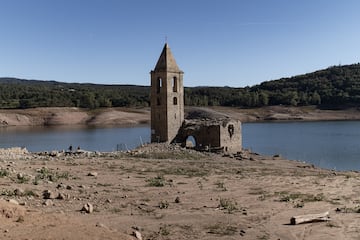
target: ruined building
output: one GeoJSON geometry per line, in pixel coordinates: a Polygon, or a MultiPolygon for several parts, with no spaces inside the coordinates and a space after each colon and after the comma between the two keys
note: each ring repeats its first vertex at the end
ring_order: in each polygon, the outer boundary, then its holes
{"type": "Polygon", "coordinates": [[[194,148],[200,150],[214,150],[232,153],[235,153],[241,150],[241,125],[240,121],[231,119],[227,116],[216,114],[209,114],[209,111],[203,110],[196,110],[196,114],[188,114],[189,119],[184,120],[184,100],[183,73],[179,68],[171,51],[167,43],[165,44],[158,61],[153,71],[151,71],[151,142],[173,142],[180,143],[185,147],[190,137],[194,140],[194,148]]]}

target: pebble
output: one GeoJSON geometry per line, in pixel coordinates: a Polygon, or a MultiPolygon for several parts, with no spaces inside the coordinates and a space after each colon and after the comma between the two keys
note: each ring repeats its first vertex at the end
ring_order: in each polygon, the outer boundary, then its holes
{"type": "Polygon", "coordinates": [[[96,223],[96,227],[106,228],[106,226],[102,223],[98,223],[100,222],[96,223]]]}
{"type": "Polygon", "coordinates": [[[140,232],[138,231],[133,231],[133,236],[137,237],[136,238],[136,239],[141,240],[142,240],[142,236],[140,232]]]}
{"type": "Polygon", "coordinates": [[[57,197],[54,192],[53,192],[49,190],[45,190],[43,193],[43,198],[46,199],[55,199],[57,197]]]}
{"type": "Polygon", "coordinates": [[[42,205],[49,206],[53,205],[53,201],[51,199],[48,199],[42,203],[44,204],[42,205]]]}
{"type": "Polygon", "coordinates": [[[98,175],[98,173],[96,172],[92,172],[88,173],[88,176],[92,176],[97,177],[98,175]]]}
{"type": "Polygon", "coordinates": [[[69,194],[59,193],[57,197],[55,198],[61,200],[67,199],[70,199],[70,195],[69,194]]]}
{"type": "Polygon", "coordinates": [[[19,188],[18,188],[14,190],[14,194],[17,196],[21,196],[24,195],[25,191],[23,189],[19,188]]]}
{"type": "Polygon", "coordinates": [[[81,211],[85,211],[87,213],[92,213],[93,211],[93,205],[90,203],[86,203],[81,210],[81,211]]]}
{"type": "Polygon", "coordinates": [[[8,199],[8,202],[16,205],[19,205],[19,202],[18,201],[14,199],[10,199],[9,201],[8,199]]]}

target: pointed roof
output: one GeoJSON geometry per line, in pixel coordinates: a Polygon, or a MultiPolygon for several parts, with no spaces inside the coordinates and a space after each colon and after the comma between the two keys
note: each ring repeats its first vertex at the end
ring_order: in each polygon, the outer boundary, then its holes
{"type": "Polygon", "coordinates": [[[167,43],[164,46],[164,47],[156,65],[154,71],[161,71],[178,72],[182,72],[179,68],[171,51],[167,43]]]}

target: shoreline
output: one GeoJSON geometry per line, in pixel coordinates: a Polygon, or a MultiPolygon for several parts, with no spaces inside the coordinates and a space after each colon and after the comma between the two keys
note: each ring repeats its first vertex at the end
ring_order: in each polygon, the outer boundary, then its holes
{"type": "MultiPolygon", "coordinates": [[[[64,125],[106,126],[128,126],[146,124],[150,124],[150,108],[106,108],[93,110],[89,110],[76,108],[35,108],[33,109],[22,109],[0,110],[0,127],[13,126],[60,126],[64,125]]],[[[231,118],[239,120],[244,123],[261,122],[318,121],[356,121],[360,120],[360,111],[354,108],[343,110],[320,110],[313,106],[301,107],[270,106],[261,108],[245,109],[226,107],[185,107],[185,114],[195,110],[209,112],[212,114],[227,116],[231,118]]]]}

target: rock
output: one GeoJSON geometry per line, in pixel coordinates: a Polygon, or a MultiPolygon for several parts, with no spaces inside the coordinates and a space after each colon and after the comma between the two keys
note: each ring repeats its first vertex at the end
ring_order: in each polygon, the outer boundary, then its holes
{"type": "Polygon", "coordinates": [[[58,157],[59,156],[59,152],[57,151],[51,151],[49,154],[49,156],[54,157],[58,157]]]}
{"type": "Polygon", "coordinates": [[[100,222],[96,223],[96,227],[104,228],[108,228],[102,223],[98,223],[100,222]]]}
{"type": "Polygon", "coordinates": [[[90,203],[86,203],[81,210],[81,211],[85,211],[87,213],[92,213],[93,211],[93,205],[90,203]]]}
{"type": "Polygon", "coordinates": [[[24,178],[24,174],[22,173],[18,173],[17,175],[17,179],[19,179],[19,180],[24,178]]]}
{"type": "Polygon", "coordinates": [[[43,198],[46,199],[55,199],[57,196],[53,192],[49,190],[45,190],[43,193],[43,198]]]}
{"type": "Polygon", "coordinates": [[[68,185],[66,187],[67,190],[72,190],[74,188],[72,186],[68,185]]]}
{"type": "Polygon", "coordinates": [[[57,197],[55,198],[60,200],[69,199],[70,197],[70,195],[69,194],[59,193],[57,197]]]}
{"type": "Polygon", "coordinates": [[[98,175],[98,173],[96,172],[92,172],[88,173],[88,176],[92,176],[97,177],[98,175]]]}
{"type": "Polygon", "coordinates": [[[133,236],[137,237],[136,238],[136,239],[141,240],[142,240],[142,236],[140,232],[138,231],[133,231],[133,236]]]}
{"type": "Polygon", "coordinates": [[[177,196],[175,199],[175,203],[180,203],[180,198],[177,196]]]}
{"type": "Polygon", "coordinates": [[[19,205],[19,202],[18,201],[14,199],[10,199],[9,201],[8,199],[8,202],[16,205],[19,205]]]}
{"type": "Polygon", "coordinates": [[[48,199],[42,203],[44,204],[42,205],[49,206],[53,205],[53,201],[51,199],[48,199]]]}
{"type": "Polygon", "coordinates": [[[19,188],[18,188],[14,190],[14,194],[17,196],[21,196],[24,195],[25,191],[23,189],[19,188]]]}

